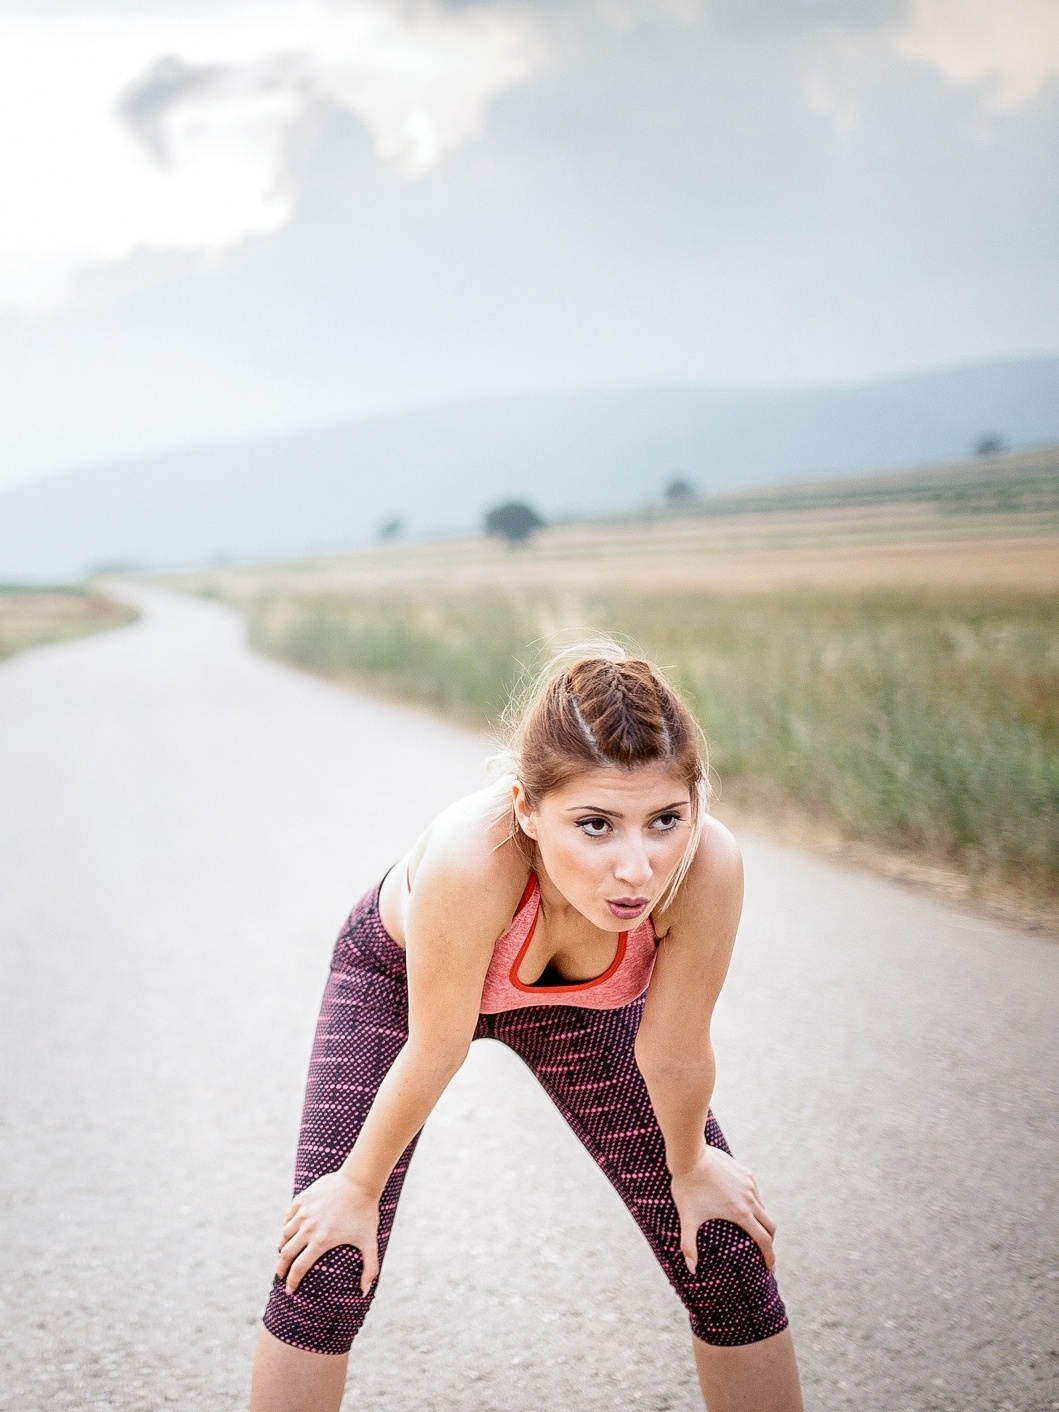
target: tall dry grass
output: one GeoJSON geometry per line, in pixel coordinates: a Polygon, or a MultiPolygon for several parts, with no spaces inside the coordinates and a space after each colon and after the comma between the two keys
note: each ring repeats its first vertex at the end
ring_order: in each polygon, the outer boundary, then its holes
{"type": "Polygon", "coordinates": [[[484,589],[440,594],[423,590],[300,597],[264,595],[249,610],[252,640],[262,649],[319,673],[348,678],[425,704],[464,720],[495,725],[513,687],[556,644],[593,631],[611,633],[668,668],[699,717],[711,741],[713,765],[722,787],[742,802],[765,808],[791,803],[834,823],[849,837],[910,850],[956,866],[972,877],[1020,882],[1054,897],[1059,893],[1059,603],[1052,597],[1013,590],[789,591],[734,595],[693,592],[592,592],[484,589]]]}
{"type": "Polygon", "coordinates": [[[130,607],[79,587],[28,588],[20,585],[0,585],[0,660],[32,647],[56,642],[122,625],[136,619],[138,613],[130,607]]]}

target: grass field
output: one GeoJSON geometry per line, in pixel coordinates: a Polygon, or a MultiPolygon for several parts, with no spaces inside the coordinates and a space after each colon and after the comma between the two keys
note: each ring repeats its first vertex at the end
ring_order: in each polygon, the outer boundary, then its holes
{"type": "Polygon", "coordinates": [[[957,867],[974,879],[1019,883],[1046,896],[1059,897],[1059,602],[1046,596],[1008,591],[856,591],[838,595],[804,591],[731,595],[480,589],[462,592],[261,597],[250,608],[251,640],[261,649],[314,671],[368,684],[477,724],[494,725],[521,673],[538,661],[545,646],[595,631],[613,633],[669,668],[706,729],[721,790],[758,812],[793,805],[826,818],[853,838],[909,849],[957,867]]]}
{"type": "Polygon", "coordinates": [[[118,626],[134,620],[137,616],[134,610],[96,593],[74,587],[60,587],[40,589],[0,585],[0,661],[33,646],[60,641],[118,626]]]}
{"type": "Polygon", "coordinates": [[[944,470],[752,493],[683,509],[552,528],[515,552],[481,538],[399,546],[189,578],[182,585],[221,595],[244,608],[257,647],[315,672],[415,701],[474,724],[495,724],[510,690],[549,646],[594,632],[611,633],[668,667],[706,728],[723,804],[762,818],[806,820],[844,839],[939,868],[980,894],[999,891],[1059,919],[1059,450],[944,470]]]}

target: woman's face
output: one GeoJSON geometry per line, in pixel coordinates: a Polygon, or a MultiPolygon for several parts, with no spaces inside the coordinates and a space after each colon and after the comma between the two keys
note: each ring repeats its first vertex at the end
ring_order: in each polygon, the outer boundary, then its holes
{"type": "Polygon", "coordinates": [[[647,765],[629,769],[602,767],[584,772],[542,797],[535,809],[529,810],[519,783],[513,789],[516,815],[525,832],[536,841],[541,869],[566,900],[600,929],[617,932],[632,928],[655,906],[685,851],[691,826],[691,799],[687,785],[662,765],[647,765]]]}

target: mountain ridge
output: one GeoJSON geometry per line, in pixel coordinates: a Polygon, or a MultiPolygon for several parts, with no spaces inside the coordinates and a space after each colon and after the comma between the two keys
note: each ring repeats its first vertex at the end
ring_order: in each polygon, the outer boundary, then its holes
{"type": "Polygon", "coordinates": [[[861,474],[965,456],[978,436],[996,432],[1012,447],[1059,440],[1059,357],[1037,357],[915,374],[854,386],[727,389],[683,384],[494,398],[388,413],[284,435],[173,450],[54,474],[0,490],[0,578],[43,579],[78,576],[101,564],[126,563],[151,569],[180,568],[208,562],[276,558],[369,543],[383,521],[398,517],[411,535],[458,532],[478,524],[487,506],[513,496],[530,500],[548,517],[600,514],[650,503],[673,475],[684,475],[706,494],[826,476],[861,474]]]}

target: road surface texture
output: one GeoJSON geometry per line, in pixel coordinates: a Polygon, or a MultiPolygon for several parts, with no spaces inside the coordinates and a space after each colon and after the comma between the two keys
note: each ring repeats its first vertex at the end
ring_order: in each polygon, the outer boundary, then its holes
{"type": "MultiPolygon", "coordinates": [[[[141,623],[92,639],[28,653],[0,668],[0,1065],[2,1248],[0,1407],[39,1412],[76,1408],[225,1412],[245,1406],[249,1362],[288,1192],[303,1078],[333,938],[350,907],[444,802],[482,779],[485,742],[418,712],[355,696],[249,654],[235,616],[216,605],[149,593],[141,623]]],[[[794,1321],[810,1408],[889,1412],[1059,1408],[1059,946],[960,916],[895,885],[747,838],[748,903],[740,943],[715,1028],[721,1070],[715,1106],[736,1152],[753,1166],[780,1227],[780,1280],[794,1321]]],[[[351,1361],[349,1407],[394,1412],[634,1409],[679,1412],[698,1407],[683,1314],[624,1209],[515,1058],[481,1041],[431,1119],[411,1173],[376,1305],[351,1361]]]]}

